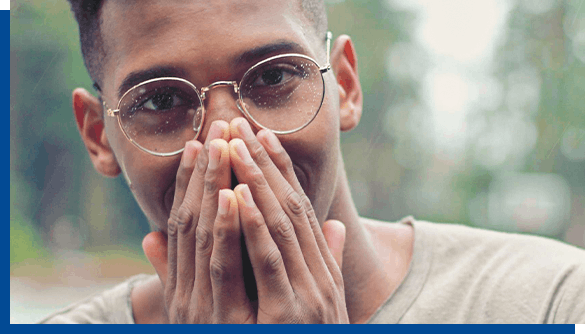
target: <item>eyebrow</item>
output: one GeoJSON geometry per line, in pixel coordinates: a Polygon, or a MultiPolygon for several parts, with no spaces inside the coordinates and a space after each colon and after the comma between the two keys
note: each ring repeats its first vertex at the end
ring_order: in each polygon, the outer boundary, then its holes
{"type": "Polygon", "coordinates": [[[304,53],[304,48],[298,44],[294,42],[285,40],[280,40],[266,45],[263,45],[246,51],[235,58],[235,63],[249,63],[260,60],[260,59],[272,54],[292,52],[304,53]]]}
{"type": "MultiPolygon", "coordinates": [[[[148,69],[136,71],[127,75],[118,89],[118,99],[126,92],[133,87],[147,80],[163,77],[187,77],[187,71],[181,68],[174,66],[158,66],[148,69]]],[[[291,52],[303,53],[305,48],[294,42],[286,40],[279,40],[272,43],[253,48],[242,53],[233,59],[234,64],[247,64],[258,61],[265,57],[270,55],[291,52]]]]}
{"type": "Polygon", "coordinates": [[[127,75],[118,89],[118,99],[126,92],[133,87],[147,80],[163,77],[186,77],[186,71],[178,67],[174,66],[157,66],[149,69],[132,72],[128,75],[127,75]]]}

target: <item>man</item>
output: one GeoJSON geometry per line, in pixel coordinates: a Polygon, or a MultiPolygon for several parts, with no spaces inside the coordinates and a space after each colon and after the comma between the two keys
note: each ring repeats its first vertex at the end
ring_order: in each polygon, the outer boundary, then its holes
{"type": "Polygon", "coordinates": [[[397,224],[386,224],[359,217],[351,197],[339,148],[339,132],[354,129],[362,113],[362,94],[357,71],[357,58],[350,37],[341,35],[331,45],[323,3],[315,0],[281,1],[70,1],[78,22],[85,62],[100,94],[96,98],[83,89],[73,91],[73,108],[80,133],[96,169],[108,178],[123,174],[139,204],[156,230],[145,237],[142,248],[158,274],[153,277],[139,276],[103,294],[94,296],[45,319],[41,322],[200,323],[250,323],[543,322],[585,322],[585,252],[550,240],[421,222],[408,218],[397,224]]]}

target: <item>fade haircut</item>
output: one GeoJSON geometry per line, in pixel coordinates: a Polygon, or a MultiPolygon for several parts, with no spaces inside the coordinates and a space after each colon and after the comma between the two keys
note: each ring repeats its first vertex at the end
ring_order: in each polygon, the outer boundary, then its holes
{"type": "MultiPolygon", "coordinates": [[[[100,84],[103,82],[103,74],[102,67],[106,56],[106,52],[100,28],[102,22],[100,13],[104,0],[68,0],[75,18],[79,26],[79,30],[81,49],[85,65],[91,78],[94,82],[94,88],[101,92],[100,84]]],[[[301,10],[312,26],[316,36],[324,36],[327,29],[327,18],[324,0],[298,0],[300,5],[301,10]]]]}

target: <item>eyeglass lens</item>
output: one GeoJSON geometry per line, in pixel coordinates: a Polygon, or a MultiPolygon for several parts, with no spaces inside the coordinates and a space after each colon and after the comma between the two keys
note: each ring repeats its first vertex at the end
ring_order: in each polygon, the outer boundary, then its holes
{"type": "MultiPolygon", "coordinates": [[[[243,77],[240,86],[240,105],[249,118],[258,124],[268,129],[279,132],[294,131],[307,125],[315,117],[322,103],[324,87],[322,75],[317,64],[306,58],[295,56],[284,56],[260,63],[251,68],[243,77]]],[[[202,101],[194,86],[183,80],[169,78],[144,83],[127,92],[120,102],[120,123],[128,138],[142,148],[155,153],[169,153],[179,151],[183,148],[186,141],[195,139],[202,125],[203,113],[202,101]]]]}

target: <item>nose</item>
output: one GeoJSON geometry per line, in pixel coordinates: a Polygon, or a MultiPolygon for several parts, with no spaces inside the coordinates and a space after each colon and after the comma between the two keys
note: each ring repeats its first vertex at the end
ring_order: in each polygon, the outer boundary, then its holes
{"type": "Polygon", "coordinates": [[[231,81],[219,81],[201,89],[201,95],[203,104],[204,112],[203,124],[198,137],[198,141],[205,142],[211,124],[215,121],[224,121],[229,124],[233,118],[245,116],[237,107],[238,91],[238,86],[237,82],[231,81]]]}

